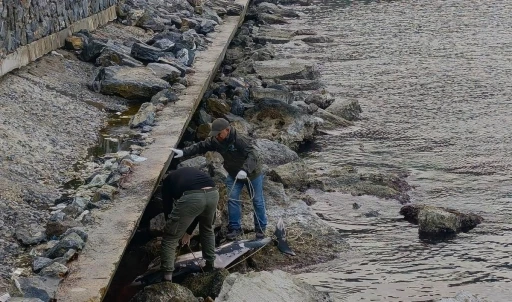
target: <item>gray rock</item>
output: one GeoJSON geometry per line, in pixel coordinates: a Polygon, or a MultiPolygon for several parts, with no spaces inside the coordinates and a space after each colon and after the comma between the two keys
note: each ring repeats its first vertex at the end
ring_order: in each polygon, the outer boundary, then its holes
{"type": "Polygon", "coordinates": [[[177,94],[173,92],[169,89],[164,89],[156,94],[151,98],[151,103],[155,104],[156,106],[159,102],[160,103],[164,104],[173,103],[179,100],[179,98],[177,94]]]}
{"type": "Polygon", "coordinates": [[[251,98],[256,102],[264,100],[277,100],[285,103],[290,104],[292,103],[294,99],[293,95],[289,92],[281,90],[269,88],[251,88],[250,91],[251,98]]]}
{"type": "Polygon", "coordinates": [[[439,302],[484,302],[487,300],[483,300],[477,297],[477,296],[465,291],[461,291],[457,293],[457,295],[453,298],[446,298],[438,300],[436,301],[439,302]]]}
{"type": "Polygon", "coordinates": [[[330,37],[326,36],[310,36],[302,39],[302,41],[309,43],[330,43],[334,41],[334,39],[330,37]]]}
{"type": "MultiPolygon", "coordinates": [[[[65,214],[75,218],[83,212],[84,210],[88,205],[90,199],[91,198],[87,197],[76,196],[71,204],[70,204],[65,208],[61,211],[65,213],[65,214]]],[[[100,174],[96,176],[98,177],[102,174],[100,174]]],[[[105,179],[106,181],[106,176],[105,179]]]]}
{"type": "Polygon", "coordinates": [[[51,264],[53,261],[52,259],[44,257],[35,257],[32,267],[34,272],[38,272],[45,267],[51,264]]]}
{"type": "Polygon", "coordinates": [[[130,120],[129,124],[130,128],[134,128],[146,126],[151,126],[154,124],[155,120],[155,114],[156,110],[155,106],[151,103],[143,103],[139,109],[139,110],[130,120]]]}
{"type": "Polygon", "coordinates": [[[313,116],[321,118],[325,122],[321,125],[323,129],[334,129],[340,127],[345,127],[352,126],[353,122],[347,120],[341,117],[334,115],[330,113],[325,110],[319,108],[313,113],[313,116]]]}
{"type": "Polygon", "coordinates": [[[165,52],[162,51],[162,49],[151,46],[141,43],[134,43],[132,46],[131,50],[131,54],[133,57],[142,61],[151,62],[157,62],[159,58],[165,56],[165,52]]]}
{"type": "Polygon", "coordinates": [[[149,100],[157,93],[162,90],[170,87],[169,83],[155,76],[151,69],[144,67],[139,67],[133,68],[122,66],[112,66],[110,67],[102,68],[99,72],[95,80],[95,82],[99,83],[101,93],[109,95],[116,95],[133,100],[149,100]]]}
{"type": "MultiPolygon", "coordinates": [[[[113,200],[115,195],[118,191],[118,189],[117,188],[107,184],[105,184],[100,188],[96,191],[93,197],[93,201],[96,202],[102,200],[113,200]]],[[[123,164],[123,162],[126,162],[126,160],[123,160],[121,165],[120,164],[119,169],[121,169],[121,167],[125,167],[129,170],[131,166],[130,166],[123,164]]]]}
{"type": "Polygon", "coordinates": [[[87,185],[89,186],[87,187],[100,187],[104,185],[109,175],[107,174],[96,174],[92,179],[87,185]]]}
{"type": "Polygon", "coordinates": [[[483,221],[482,217],[478,215],[470,213],[462,213],[453,209],[423,205],[406,205],[400,209],[400,213],[409,222],[420,225],[418,231],[420,238],[440,238],[451,237],[460,232],[467,232],[475,227],[483,221]]]}
{"type": "Polygon", "coordinates": [[[254,148],[257,150],[261,160],[262,160],[262,163],[273,167],[281,165],[298,160],[299,158],[298,154],[287,146],[278,142],[273,141],[266,139],[255,139],[254,142],[254,148]]]}
{"type": "Polygon", "coordinates": [[[36,224],[33,224],[29,226],[17,226],[15,234],[16,238],[20,241],[25,245],[34,245],[46,240],[46,235],[44,227],[36,224]]]}
{"type": "Polygon", "coordinates": [[[24,298],[36,298],[41,300],[44,302],[49,302],[55,299],[55,295],[59,284],[61,279],[57,278],[48,277],[42,276],[35,276],[27,278],[22,278],[16,279],[19,285],[24,298]]]}
{"type": "MultiPolygon", "coordinates": [[[[165,52],[172,52],[174,48],[175,44],[174,42],[168,39],[164,38],[164,39],[157,40],[152,46],[160,49],[165,52]]],[[[178,18],[180,21],[181,23],[181,19],[178,18]]]]}
{"type": "Polygon", "coordinates": [[[172,66],[168,64],[158,63],[151,63],[146,66],[149,68],[154,72],[157,77],[166,81],[170,83],[174,83],[179,81],[182,73],[177,68],[172,66]]]}
{"type": "Polygon", "coordinates": [[[151,219],[150,222],[150,231],[153,235],[157,236],[162,234],[166,224],[166,221],[164,213],[161,213],[151,219]]]}
{"type": "Polygon", "coordinates": [[[264,271],[245,274],[235,273],[228,276],[223,285],[220,294],[215,300],[219,302],[233,302],[244,301],[249,302],[272,301],[288,301],[317,302],[321,301],[326,302],[334,301],[330,297],[328,293],[318,291],[313,286],[302,281],[290,274],[279,270],[275,270],[271,272],[264,271]]]}
{"type": "Polygon", "coordinates": [[[295,107],[279,101],[269,100],[265,100],[257,103],[253,108],[246,110],[244,117],[254,125],[253,137],[258,138],[264,138],[277,141],[295,150],[305,141],[313,139],[318,127],[323,122],[320,118],[314,117],[295,107]]]}
{"type": "Polygon", "coordinates": [[[317,105],[320,109],[325,109],[331,105],[335,100],[333,96],[325,90],[317,93],[316,92],[311,94],[305,99],[305,103],[310,104],[312,103],[317,105]]]}
{"type": "Polygon", "coordinates": [[[208,114],[204,109],[200,109],[198,115],[198,120],[199,124],[204,124],[211,123],[213,120],[211,116],[211,115],[208,114]]]}
{"type": "Polygon", "coordinates": [[[96,60],[100,55],[103,50],[107,47],[107,44],[102,42],[98,40],[89,40],[88,42],[84,44],[84,47],[81,52],[79,56],[80,59],[84,61],[89,62],[96,60]]]}
{"type": "Polygon", "coordinates": [[[85,244],[79,235],[73,232],[67,235],[63,238],[53,247],[44,253],[44,257],[52,259],[59,257],[61,257],[66,254],[66,252],[70,249],[78,250],[82,250],[85,244]]]}
{"type": "Polygon", "coordinates": [[[259,13],[258,15],[258,19],[268,24],[288,24],[289,22],[281,16],[272,14],[264,13],[259,13]]]}
{"type": "Polygon", "coordinates": [[[264,25],[256,29],[253,35],[253,38],[256,43],[263,44],[267,43],[276,44],[282,44],[287,43],[295,36],[294,32],[289,30],[281,29],[274,28],[270,26],[264,25]]]}
{"type": "Polygon", "coordinates": [[[360,119],[360,113],[362,113],[362,110],[357,100],[341,100],[337,99],[325,110],[328,112],[335,115],[343,118],[349,121],[358,120],[360,119]]]}
{"type": "Polygon", "coordinates": [[[176,58],[178,61],[179,62],[186,66],[192,66],[194,59],[195,56],[193,51],[192,51],[185,48],[180,50],[176,53],[176,58]]]}
{"type": "Polygon", "coordinates": [[[308,183],[308,179],[307,172],[304,162],[300,161],[295,161],[274,168],[270,170],[267,174],[271,180],[283,184],[285,188],[294,188],[300,190],[305,189],[308,183]]]}
{"type": "Polygon", "coordinates": [[[320,75],[315,64],[305,60],[298,60],[280,59],[282,60],[258,61],[253,63],[253,67],[256,73],[264,79],[275,79],[290,80],[303,79],[314,80],[320,75]]]}
{"type": "Polygon", "coordinates": [[[198,33],[206,35],[207,34],[215,31],[215,27],[218,23],[212,20],[202,20],[202,21],[200,24],[198,33]]]}
{"type": "Polygon", "coordinates": [[[64,265],[57,262],[53,262],[53,263],[45,267],[40,271],[39,275],[42,276],[53,277],[58,278],[62,278],[67,274],[68,270],[68,268],[64,265]]]}
{"type": "Polygon", "coordinates": [[[141,67],[145,65],[143,63],[133,58],[126,54],[120,52],[112,48],[106,47],[101,53],[96,60],[96,65],[105,67],[112,66],[122,66],[137,67],[141,67]]]}
{"type": "Polygon", "coordinates": [[[318,80],[310,80],[299,79],[295,80],[281,80],[280,83],[287,86],[291,91],[303,91],[314,90],[318,90],[324,87],[325,87],[325,85],[322,81],[318,80]]]}
{"type": "Polygon", "coordinates": [[[68,235],[72,233],[75,233],[80,236],[81,239],[85,242],[86,242],[88,238],[88,234],[87,233],[83,227],[73,227],[69,229],[62,235],[62,237],[66,237],[68,235]]]}

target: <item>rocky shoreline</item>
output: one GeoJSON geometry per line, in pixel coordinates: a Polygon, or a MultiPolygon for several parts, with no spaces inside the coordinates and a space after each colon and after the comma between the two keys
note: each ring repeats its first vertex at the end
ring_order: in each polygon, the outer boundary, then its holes
{"type": "MultiPolygon", "coordinates": [[[[87,240],[86,225],[94,223],[90,212],[105,209],[115,200],[116,193],[123,188],[123,178],[145,160],[141,155],[145,147],[153,142],[151,135],[152,126],[158,122],[158,112],[165,106],[171,106],[187,88],[187,74],[194,73],[193,61],[196,51],[207,51],[209,35],[222,20],[222,15],[239,14],[242,9],[230,2],[218,0],[209,2],[179,1],[164,4],[150,1],[125,1],[118,5],[119,24],[113,24],[94,33],[82,32],[68,39],[67,48],[40,63],[51,65],[53,60],[71,60],[76,53],[81,61],[95,64],[70,63],[87,70],[90,79],[54,90],[65,95],[67,90],[76,89],[70,96],[80,98],[93,94],[97,96],[102,109],[111,112],[121,111],[136,100],[147,100],[130,120],[127,138],[131,144],[127,150],[103,155],[91,162],[83,162],[78,172],[67,173],[46,183],[29,187],[21,196],[10,188],[11,195],[2,195],[2,225],[6,227],[1,243],[3,284],[0,292],[8,291],[11,296],[24,295],[49,301],[62,278],[67,274],[67,263],[78,257],[87,240]],[[59,186],[71,179],[79,179],[82,185],[63,192],[59,186]],[[104,100],[102,95],[115,95],[104,100]]],[[[399,175],[362,175],[350,167],[340,167],[327,171],[318,171],[305,166],[299,155],[301,146],[314,140],[324,130],[352,125],[362,111],[357,103],[334,99],[323,87],[320,74],[314,64],[304,61],[275,57],[271,43],[281,43],[293,36],[302,35],[305,42],[316,43],[327,39],[312,32],[285,32],[271,26],[287,22],[286,18],[299,18],[292,8],[265,2],[255,2],[250,8],[244,22],[230,46],[218,75],[206,93],[200,106],[186,131],[182,146],[204,138],[214,117],[225,117],[239,131],[252,137],[263,159],[266,176],[264,189],[269,220],[268,232],[270,236],[278,219],[282,218],[289,231],[289,243],[298,255],[291,258],[280,253],[270,245],[235,270],[242,272],[279,269],[291,272],[296,269],[335,258],[348,247],[340,234],[314,214],[309,207],[314,201],[305,193],[306,189],[348,192],[357,195],[367,194],[408,202],[406,191],[410,189],[399,175]]],[[[94,132],[98,130],[106,117],[105,112],[89,109],[90,115],[81,131],[69,134],[83,139],[70,141],[77,151],[70,158],[63,150],[56,166],[50,165],[20,173],[27,183],[39,179],[45,170],[57,172],[84,157],[84,152],[96,139],[94,132]]],[[[212,153],[184,161],[179,164],[200,167],[213,175],[221,191],[222,200],[216,224],[221,235],[226,225],[226,189],[223,184],[224,172],[219,155],[212,153]]],[[[244,229],[249,237],[252,231],[252,212],[245,206],[243,221],[244,229]]],[[[16,73],[19,77],[35,81],[38,71],[28,67],[16,73]]],[[[161,219],[150,217],[153,236],[158,237],[161,219]]],[[[73,122],[83,118],[83,113],[77,112],[73,122]]],[[[284,3],[307,5],[304,1],[284,3]]],[[[58,143],[56,149],[68,150],[58,143]]],[[[12,182],[0,182],[6,188],[12,182]]],[[[32,167],[29,159],[25,167],[32,167]]],[[[53,79],[56,88],[60,85],[53,79]]],[[[156,198],[153,207],[158,207],[156,198]]]]}

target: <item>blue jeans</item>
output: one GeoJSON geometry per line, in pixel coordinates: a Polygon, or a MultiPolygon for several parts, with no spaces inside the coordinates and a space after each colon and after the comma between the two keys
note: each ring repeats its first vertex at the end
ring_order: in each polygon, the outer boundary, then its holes
{"type": "Polygon", "coordinates": [[[263,174],[261,174],[252,180],[247,179],[243,180],[237,179],[233,188],[235,178],[229,175],[227,177],[225,182],[229,196],[228,205],[228,215],[229,217],[228,230],[241,229],[241,220],[242,210],[240,198],[241,193],[245,184],[250,193],[249,182],[250,181],[254,190],[254,197],[252,201],[253,205],[254,219],[255,231],[264,231],[267,224],[265,202],[263,194],[263,174]]]}

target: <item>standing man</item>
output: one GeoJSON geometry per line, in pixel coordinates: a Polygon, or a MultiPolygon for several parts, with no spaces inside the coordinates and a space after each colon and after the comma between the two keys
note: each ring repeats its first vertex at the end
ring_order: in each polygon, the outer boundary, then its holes
{"type": "Polygon", "coordinates": [[[199,222],[199,234],[203,257],[207,261],[203,271],[212,271],[214,266],[215,254],[215,237],[213,227],[219,195],[214,182],[210,176],[194,167],[183,167],[172,172],[163,180],[162,187],[162,197],[165,216],[167,220],[162,241],[161,258],[161,269],[164,273],[164,281],[172,281],[172,274],[174,270],[175,254],[179,239],[183,236],[182,240],[184,244],[188,244],[192,233],[199,222]]]}
{"type": "Polygon", "coordinates": [[[197,143],[182,150],[172,149],[175,154],[175,159],[184,156],[188,157],[197,154],[202,154],[208,151],[217,151],[224,157],[224,167],[229,174],[225,182],[228,192],[230,192],[228,204],[228,214],[229,218],[227,239],[233,240],[243,233],[241,225],[241,207],[240,194],[245,184],[252,199],[254,210],[254,221],[256,236],[257,239],[264,238],[267,221],[264,196],[263,195],[263,175],[261,171],[261,164],[257,152],[252,145],[250,139],[242,134],[238,134],[234,128],[230,126],[229,122],[221,117],[213,121],[211,131],[208,138],[201,142],[197,143]]]}

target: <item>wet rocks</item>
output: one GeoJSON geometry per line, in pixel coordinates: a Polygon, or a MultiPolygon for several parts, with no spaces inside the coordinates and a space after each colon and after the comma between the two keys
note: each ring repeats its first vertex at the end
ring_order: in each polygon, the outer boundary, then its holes
{"type": "Polygon", "coordinates": [[[419,226],[418,231],[420,238],[439,238],[452,237],[461,232],[467,232],[474,228],[483,221],[482,217],[478,215],[470,213],[466,214],[453,209],[423,205],[406,205],[400,209],[400,214],[403,215],[405,220],[419,226]]]}
{"type": "Polygon", "coordinates": [[[360,113],[362,113],[362,110],[357,100],[342,100],[338,99],[333,102],[326,110],[328,112],[335,115],[343,118],[349,121],[360,120],[360,113]]]}
{"type": "Polygon", "coordinates": [[[150,68],[142,67],[133,68],[122,66],[111,66],[109,67],[101,68],[95,80],[100,89],[101,93],[121,96],[127,99],[134,100],[148,100],[160,91],[170,87],[169,83],[155,76],[154,72],[150,68]]]}
{"type": "Polygon", "coordinates": [[[163,282],[148,286],[147,286],[141,291],[136,294],[129,302],[165,302],[169,301],[182,302],[186,302],[197,301],[193,293],[188,289],[182,286],[175,283],[167,282],[163,282]]]}
{"type": "Polygon", "coordinates": [[[139,111],[130,119],[129,124],[130,128],[134,128],[154,125],[155,119],[155,114],[156,110],[155,106],[151,103],[143,103],[139,109],[139,111]]]}
{"type": "Polygon", "coordinates": [[[328,294],[317,290],[311,285],[299,280],[288,273],[279,270],[275,270],[271,272],[261,271],[263,272],[253,272],[245,274],[234,273],[227,277],[225,281],[220,294],[216,301],[223,302],[248,301],[297,301],[312,302],[325,301],[323,302],[333,301],[328,294]]]}

